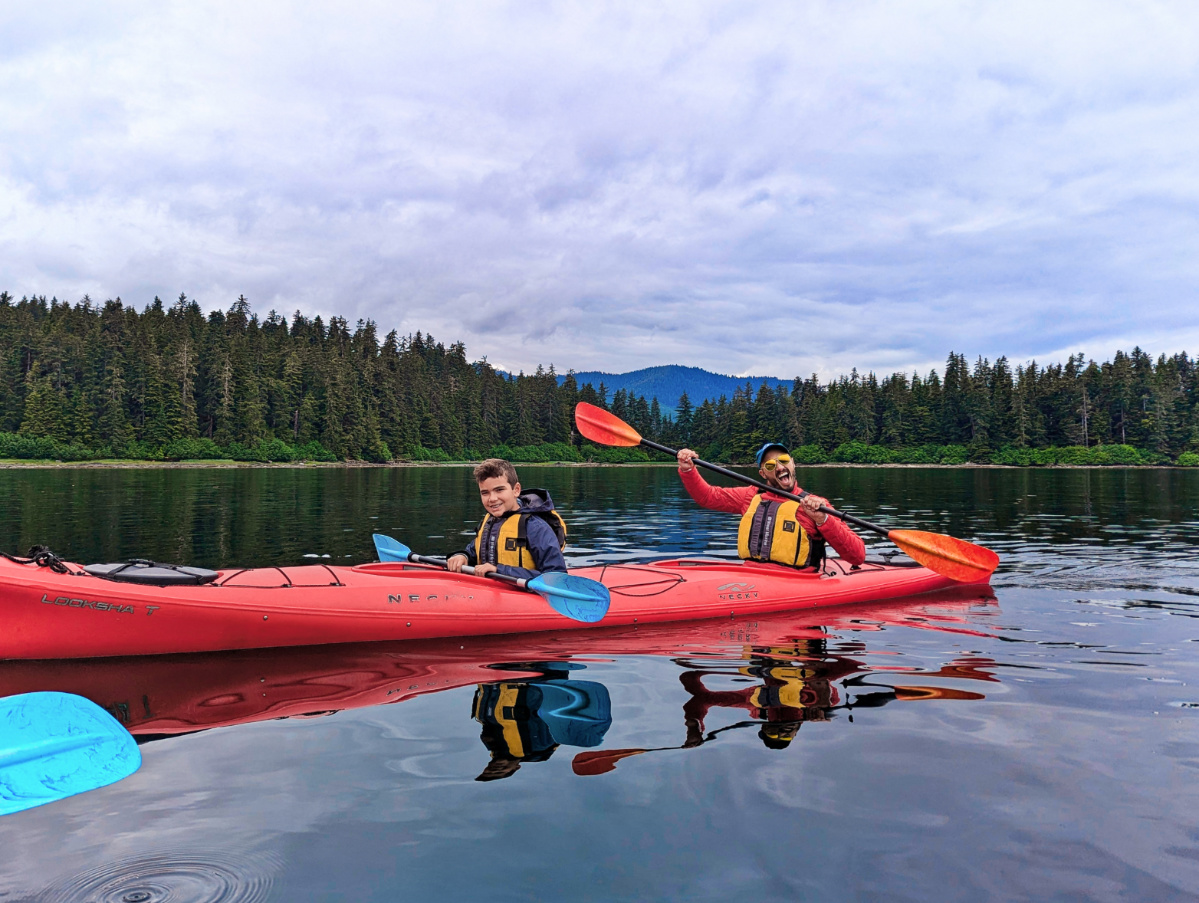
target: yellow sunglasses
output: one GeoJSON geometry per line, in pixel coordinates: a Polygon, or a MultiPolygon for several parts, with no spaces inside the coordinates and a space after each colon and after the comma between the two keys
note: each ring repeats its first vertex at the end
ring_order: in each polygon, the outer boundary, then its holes
{"type": "Polygon", "coordinates": [[[792,460],[791,456],[787,454],[781,454],[774,458],[766,461],[762,464],[762,468],[768,472],[773,472],[776,468],[778,464],[783,464],[790,463],[792,460]]]}

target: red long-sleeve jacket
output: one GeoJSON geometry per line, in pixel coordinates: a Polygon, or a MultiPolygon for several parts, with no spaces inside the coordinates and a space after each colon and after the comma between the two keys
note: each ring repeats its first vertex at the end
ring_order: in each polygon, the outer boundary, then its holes
{"type": "MultiPolygon", "coordinates": [[[[688,471],[678,471],[684,486],[692,498],[702,507],[744,515],[758,489],[752,486],[727,488],[710,486],[695,467],[688,471]]],[[[859,565],[865,560],[865,547],[862,539],[839,518],[827,517],[824,523],[818,527],[801,507],[796,516],[802,528],[811,535],[819,535],[850,565],[859,565]]],[[[788,501],[785,497],[769,492],[763,492],[764,497],[771,501],[788,501]]]]}

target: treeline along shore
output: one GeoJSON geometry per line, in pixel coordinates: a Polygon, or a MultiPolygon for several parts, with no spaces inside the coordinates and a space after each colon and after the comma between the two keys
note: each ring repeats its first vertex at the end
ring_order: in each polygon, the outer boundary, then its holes
{"type": "Polygon", "coordinates": [[[765,440],[787,442],[800,463],[1199,465],[1199,371],[1185,352],[1154,359],[1138,347],[1101,364],[1074,354],[1063,363],[1015,365],[951,353],[943,373],[844,376],[824,384],[813,375],[776,388],[748,383],[728,397],[694,403],[684,394],[675,410],[663,411],[655,400],[558,375],[552,366],[514,375],[499,372],[485,361],[469,361],[463,343],[445,345],[424,334],[379,336],[375,322],[281,316],[273,311],[260,320],[245,298],[206,314],[184,294],[168,306],[157,298],[140,312],[118,300],[70,303],[1,293],[0,303],[0,458],[61,460],[444,461],[500,456],[517,461],[633,462],[650,460],[638,449],[596,448],[574,431],[572,408],[580,400],[606,407],[648,437],[673,447],[690,446],[712,461],[747,463],[765,440]]]}

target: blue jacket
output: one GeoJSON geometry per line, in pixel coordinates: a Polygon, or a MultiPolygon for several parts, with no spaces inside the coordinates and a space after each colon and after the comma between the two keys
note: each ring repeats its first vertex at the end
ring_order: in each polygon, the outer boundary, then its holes
{"type": "MultiPolygon", "coordinates": [[[[550,524],[543,517],[528,517],[525,526],[528,549],[537,568],[531,569],[507,565],[497,564],[497,572],[519,578],[531,578],[547,571],[566,571],[566,566],[558,538],[550,524]]],[[[546,490],[534,489],[523,493],[519,498],[521,514],[533,514],[554,511],[554,504],[546,490]]],[[[466,556],[470,567],[480,563],[475,551],[475,543],[473,539],[461,553],[466,556]]],[[[503,521],[490,519],[487,527],[498,530],[503,521]]],[[[481,547],[494,549],[494,541],[488,542],[489,537],[485,537],[481,547]]],[[[486,552],[483,559],[489,563],[496,564],[495,560],[487,561],[486,552]]]]}

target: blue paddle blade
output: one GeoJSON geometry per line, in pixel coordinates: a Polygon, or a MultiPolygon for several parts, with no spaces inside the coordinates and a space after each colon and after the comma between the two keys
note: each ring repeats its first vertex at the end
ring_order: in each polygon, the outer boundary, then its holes
{"type": "Polygon", "coordinates": [[[411,553],[410,548],[389,536],[377,533],[372,535],[380,562],[407,562],[411,553]]]}
{"type": "Polygon", "coordinates": [[[586,623],[599,622],[606,614],[610,604],[610,594],[608,588],[596,581],[562,572],[550,571],[530,579],[527,584],[528,588],[543,596],[555,610],[567,617],[586,623]]]}
{"type": "Polygon", "coordinates": [[[55,692],[36,692],[0,699],[0,815],[21,811],[116,782],[135,772],[141,765],[140,752],[132,736],[110,715],[93,703],[77,695],[55,692]]]}

